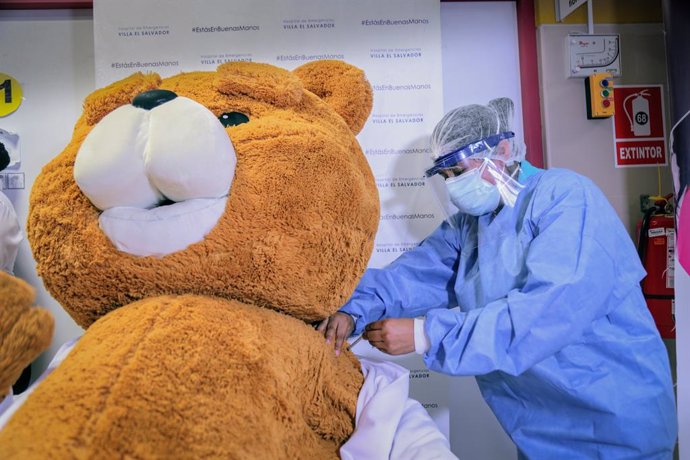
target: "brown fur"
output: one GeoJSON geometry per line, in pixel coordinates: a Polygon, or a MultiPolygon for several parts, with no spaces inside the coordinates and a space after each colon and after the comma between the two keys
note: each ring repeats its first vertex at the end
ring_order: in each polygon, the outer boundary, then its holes
{"type": "Polygon", "coordinates": [[[31,307],[34,300],[34,291],[27,283],[4,272],[0,271],[0,399],[8,394],[11,386],[19,377],[24,368],[30,364],[39,354],[49,346],[53,332],[54,324],[53,318],[47,310],[31,307]]]}
{"type": "Polygon", "coordinates": [[[326,318],[348,299],[368,262],[379,217],[378,198],[373,177],[354,135],[361,129],[371,109],[371,90],[362,72],[346,64],[327,61],[293,73],[272,66],[248,63],[225,63],[215,72],[189,72],[161,80],[158,76],[137,74],[89,95],[69,145],[39,175],[31,192],[28,236],[47,289],[87,332],[63,364],[44,381],[0,434],[0,458],[332,458],[353,429],[357,395],[363,379],[358,362],[349,351],[338,358],[308,323],[326,318]],[[237,167],[225,213],[204,240],[163,258],[133,256],[118,252],[98,227],[98,213],[72,179],[76,153],[94,123],[144,90],[154,87],[170,90],[201,103],[217,115],[234,110],[248,115],[251,122],[226,129],[237,152],[237,167]],[[330,104],[309,90],[334,86],[318,79],[337,79],[338,94],[330,104]]]}
{"type": "Polygon", "coordinates": [[[323,339],[301,321],[269,310],[225,300],[196,296],[179,296],[147,299],[116,310],[94,324],[63,364],[40,385],[0,437],[0,457],[5,458],[222,458],[226,459],[315,458],[337,458],[337,448],[349,435],[353,427],[354,410],[362,378],[353,355],[338,358],[323,345],[323,339]]]}

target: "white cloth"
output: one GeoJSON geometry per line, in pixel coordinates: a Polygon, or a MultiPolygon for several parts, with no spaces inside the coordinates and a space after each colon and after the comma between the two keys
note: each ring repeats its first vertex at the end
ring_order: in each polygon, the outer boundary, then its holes
{"type": "Polygon", "coordinates": [[[419,318],[414,318],[414,335],[415,353],[422,355],[430,349],[431,345],[430,341],[425,331],[425,317],[419,318]]]}
{"type": "Polygon", "coordinates": [[[432,460],[457,458],[450,450],[448,441],[419,402],[409,398],[409,370],[390,362],[379,362],[360,358],[365,381],[358,398],[355,430],[351,437],[339,450],[342,460],[366,460],[393,459],[397,460],[418,459],[432,460]]]}
{"type": "Polygon", "coordinates": [[[18,247],[23,238],[19,225],[18,219],[12,204],[4,194],[0,191],[0,269],[13,275],[13,269],[18,250],[18,247]]]}
{"type": "MultiPolygon", "coordinates": [[[[10,387],[9,393],[0,403],[0,420],[4,420],[3,414],[10,409],[14,402],[14,396],[12,387],[10,387]]],[[[0,429],[5,424],[0,422],[0,429]]]]}

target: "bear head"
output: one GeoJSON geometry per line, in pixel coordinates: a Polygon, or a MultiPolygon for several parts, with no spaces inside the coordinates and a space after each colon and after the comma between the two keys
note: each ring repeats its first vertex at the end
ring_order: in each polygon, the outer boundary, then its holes
{"type": "Polygon", "coordinates": [[[38,269],[48,290],[80,326],[86,327],[111,310],[138,300],[158,295],[193,294],[221,297],[267,307],[308,322],[320,320],[335,312],[350,296],[370,257],[379,216],[379,201],[372,173],[355,137],[371,112],[372,91],[362,71],[341,61],[316,61],[290,71],[265,64],[237,62],[223,64],[214,72],[183,73],[163,79],[156,74],[135,74],[88,95],[68,146],[44,168],[36,180],[30,198],[28,234],[38,269]]]}

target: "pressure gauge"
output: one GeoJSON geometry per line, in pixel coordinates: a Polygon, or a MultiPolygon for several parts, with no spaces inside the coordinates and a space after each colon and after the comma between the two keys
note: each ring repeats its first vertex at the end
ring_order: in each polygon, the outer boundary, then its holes
{"type": "Polygon", "coordinates": [[[620,50],[620,43],[619,35],[569,34],[567,38],[567,50],[569,58],[568,77],[586,77],[599,72],[606,72],[615,77],[621,76],[620,50]]]}

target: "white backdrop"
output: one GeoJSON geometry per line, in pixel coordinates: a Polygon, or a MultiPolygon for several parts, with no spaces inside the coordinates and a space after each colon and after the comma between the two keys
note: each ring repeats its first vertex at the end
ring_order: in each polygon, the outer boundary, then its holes
{"type": "MultiPolygon", "coordinates": [[[[26,174],[26,189],[10,190],[8,194],[15,205],[21,222],[26,223],[29,190],[42,166],[62,150],[69,141],[73,126],[80,114],[83,97],[105,82],[96,83],[94,72],[94,26],[90,10],[54,10],[50,11],[0,11],[0,44],[0,71],[11,74],[23,84],[25,101],[16,113],[0,119],[0,127],[19,134],[22,139],[22,162],[20,171],[26,174]]],[[[483,103],[502,94],[512,97],[517,103],[516,131],[521,132],[519,73],[515,6],[513,2],[482,2],[449,2],[441,4],[441,51],[443,75],[443,112],[466,103],[483,103]]],[[[475,460],[516,458],[515,450],[481,397],[473,377],[451,378],[425,371],[422,362],[415,357],[400,358],[412,369],[411,388],[414,396],[432,410],[437,410],[438,400],[447,400],[450,407],[450,437],[453,450],[461,459],[475,460]],[[439,379],[438,398],[430,392],[421,391],[431,379],[439,379]]],[[[34,377],[38,376],[61,344],[82,332],[45,290],[35,271],[35,265],[28,243],[23,241],[14,272],[37,288],[38,304],[48,307],[56,318],[56,330],[51,348],[33,365],[34,377]]],[[[425,153],[405,152],[370,152],[368,157],[396,165],[416,155],[423,164],[425,153]]],[[[421,239],[426,230],[412,227],[420,221],[402,221],[407,233],[421,239]]],[[[379,184],[389,172],[375,170],[379,184]]],[[[279,64],[290,69],[303,62],[279,64]]],[[[421,178],[421,171],[412,170],[409,176],[421,178]]],[[[429,119],[425,129],[429,129],[437,121],[429,119]]],[[[383,253],[392,260],[395,254],[383,253]]],[[[397,98],[408,97],[404,91],[397,98]]],[[[128,68],[121,76],[132,73],[128,68]]],[[[347,40],[360,40],[358,35],[347,40]]],[[[437,223],[428,222],[429,229],[437,223]]],[[[408,246],[417,242],[405,241],[408,246]]]]}
{"type": "MultiPolygon", "coordinates": [[[[444,5],[444,43],[448,44],[442,65],[441,6],[438,0],[352,0],[345,2],[314,0],[265,0],[250,2],[211,0],[191,3],[184,0],[95,0],[94,7],[96,82],[99,87],[138,71],[154,71],[163,76],[190,70],[214,70],[219,63],[236,60],[264,62],[291,69],[314,59],[342,59],[363,69],[374,89],[374,108],[367,124],[358,137],[376,179],[381,203],[381,218],[370,266],[380,268],[417,244],[445,218],[422,174],[429,163],[428,135],[446,110],[467,103],[484,103],[497,96],[511,96],[517,103],[516,131],[521,129],[515,10],[512,3],[444,5]],[[448,88],[444,101],[443,83],[448,88]]],[[[477,410],[480,397],[473,379],[452,378],[428,371],[418,355],[393,358],[411,370],[411,394],[423,404],[444,432],[448,433],[455,452],[460,456],[467,439],[460,441],[456,424],[472,425],[478,436],[498,437],[502,442],[492,441],[494,454],[503,458],[514,455],[514,450],[486,407],[481,404],[481,415],[487,422],[477,424],[468,416],[470,406],[477,410]],[[472,404],[462,404],[470,397],[472,404]]],[[[388,359],[363,342],[355,350],[358,354],[388,359]]]]}
{"type": "Polygon", "coordinates": [[[189,70],[214,70],[221,62],[242,60],[270,63],[290,70],[309,61],[319,59],[341,59],[364,69],[374,90],[374,107],[368,123],[358,137],[376,178],[382,205],[381,222],[371,266],[386,265],[403,251],[415,245],[438,224],[440,216],[426,188],[421,172],[429,162],[428,134],[443,113],[440,11],[440,0],[351,0],[347,2],[315,0],[256,0],[251,2],[218,0],[205,0],[192,3],[184,0],[95,0],[94,5],[94,29],[97,86],[103,86],[137,71],[154,71],[163,76],[189,70]]]}
{"type": "MultiPolygon", "coordinates": [[[[438,224],[440,218],[420,173],[429,162],[428,134],[443,113],[441,50],[440,4],[438,0],[351,0],[347,2],[308,0],[263,0],[250,2],[219,0],[205,0],[192,3],[185,0],[142,1],[138,0],[95,0],[94,5],[94,30],[97,86],[103,86],[137,71],[154,71],[164,76],[190,70],[213,70],[222,62],[240,60],[264,62],[291,69],[311,60],[322,59],[340,59],[363,68],[374,90],[374,106],[368,122],[358,138],[376,178],[382,206],[379,230],[370,266],[383,266],[395,258],[404,250],[414,246],[438,224]]],[[[439,391],[439,379],[425,370],[411,373],[416,394],[445,432],[449,434],[448,391],[439,391]]]]}

